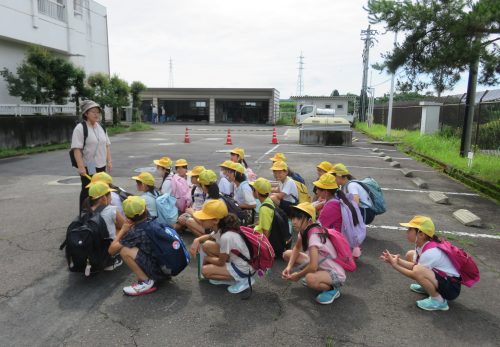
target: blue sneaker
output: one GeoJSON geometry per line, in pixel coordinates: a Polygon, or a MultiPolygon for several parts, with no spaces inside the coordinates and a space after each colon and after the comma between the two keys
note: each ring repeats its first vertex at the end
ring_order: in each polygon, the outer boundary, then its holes
{"type": "Polygon", "coordinates": [[[431,311],[439,310],[446,311],[450,308],[449,307],[446,300],[442,302],[439,301],[432,298],[433,297],[428,297],[428,298],[416,301],[417,306],[422,309],[424,310],[431,311]]]}
{"type": "Polygon", "coordinates": [[[427,294],[427,293],[423,287],[420,284],[416,283],[412,283],[410,286],[410,290],[416,293],[423,294],[427,294]]]}
{"type": "Polygon", "coordinates": [[[220,280],[210,279],[209,282],[210,284],[215,285],[233,285],[236,283],[233,279],[233,281],[227,280],[220,280]]]}
{"type": "Polygon", "coordinates": [[[332,290],[324,291],[319,294],[316,298],[316,302],[320,304],[330,304],[336,299],[340,297],[340,292],[337,288],[332,290]]]}
{"type": "MultiPolygon", "coordinates": [[[[227,289],[230,293],[235,294],[240,293],[249,288],[249,282],[247,278],[245,278],[228,287],[227,289]]],[[[255,280],[252,276],[251,280],[251,284],[252,286],[255,282],[255,280]]]]}
{"type": "Polygon", "coordinates": [[[307,287],[307,282],[304,276],[300,281],[303,286],[307,287]]]}

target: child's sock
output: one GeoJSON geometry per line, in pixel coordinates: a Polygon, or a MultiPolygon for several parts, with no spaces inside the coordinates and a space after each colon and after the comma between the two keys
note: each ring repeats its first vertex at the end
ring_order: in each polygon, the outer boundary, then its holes
{"type": "Polygon", "coordinates": [[[436,295],[438,296],[434,296],[431,298],[441,303],[445,302],[444,301],[444,298],[439,294],[436,295]]]}

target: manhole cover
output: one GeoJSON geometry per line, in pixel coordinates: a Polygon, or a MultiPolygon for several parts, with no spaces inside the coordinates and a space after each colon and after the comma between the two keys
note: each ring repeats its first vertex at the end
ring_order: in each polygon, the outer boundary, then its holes
{"type": "Polygon", "coordinates": [[[72,176],[68,177],[62,178],[61,179],[53,181],[46,183],[49,185],[62,185],[73,186],[77,186],[81,185],[81,180],[79,176],[72,176]]]}
{"type": "Polygon", "coordinates": [[[156,172],[156,167],[151,166],[149,167],[145,167],[137,168],[133,171],[136,172],[148,172],[152,173],[156,172]]]}

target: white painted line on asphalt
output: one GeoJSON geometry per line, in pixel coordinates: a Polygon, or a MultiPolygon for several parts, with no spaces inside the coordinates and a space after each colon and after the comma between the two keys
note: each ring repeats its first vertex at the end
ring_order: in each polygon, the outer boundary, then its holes
{"type": "Polygon", "coordinates": [[[452,195],[475,196],[479,196],[480,195],[475,193],[455,192],[436,191],[411,189],[390,188],[388,188],[384,187],[380,190],[387,191],[398,191],[405,192],[424,193],[429,193],[434,192],[452,195]]]}
{"type": "Polygon", "coordinates": [[[286,137],[287,136],[290,129],[287,129],[283,135],[284,136],[286,137]]]}
{"type": "Polygon", "coordinates": [[[255,161],[255,163],[259,163],[260,160],[274,151],[278,148],[279,148],[280,145],[278,144],[276,145],[272,148],[266,152],[260,157],[255,161]]]}
{"type": "MultiPolygon", "coordinates": [[[[339,156],[356,157],[360,157],[378,159],[381,157],[369,155],[346,154],[336,153],[313,152],[312,152],[284,152],[282,153],[291,154],[301,154],[306,155],[335,156],[339,156]]],[[[412,160],[412,158],[400,157],[395,157],[392,159],[405,160],[412,160]]]]}
{"type": "Polygon", "coordinates": [[[178,144],[179,143],[160,143],[156,145],[160,146],[170,146],[178,144]]]}
{"type": "Polygon", "coordinates": [[[223,140],[223,138],[204,138],[206,139],[202,139],[205,140],[210,141],[214,141],[223,140]]]}
{"type": "MultiPolygon", "coordinates": [[[[375,167],[371,167],[357,166],[349,165],[349,168],[358,168],[369,169],[386,170],[399,171],[402,169],[398,168],[393,168],[375,167]]],[[[436,171],[431,170],[413,170],[412,168],[412,171],[417,172],[421,172],[432,173],[436,171]]]]}
{"type": "MultiPolygon", "coordinates": [[[[479,234],[463,232],[454,231],[450,231],[436,230],[437,233],[439,233],[459,236],[463,236],[475,238],[480,238],[495,239],[500,240],[500,236],[496,235],[484,234],[479,234]]],[[[368,228],[373,229],[384,229],[391,230],[406,231],[407,229],[408,228],[397,226],[375,225],[369,225],[365,226],[368,228]]]]}

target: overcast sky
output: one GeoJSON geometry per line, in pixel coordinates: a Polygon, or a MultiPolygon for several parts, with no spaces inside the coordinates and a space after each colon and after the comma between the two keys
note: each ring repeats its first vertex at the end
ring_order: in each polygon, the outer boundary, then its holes
{"type": "MultiPolygon", "coordinates": [[[[249,1],[228,0],[97,0],[107,7],[110,49],[111,71],[127,81],[140,80],[149,87],[167,87],[169,78],[169,57],[173,60],[174,87],[211,87],[278,88],[282,99],[296,94],[299,56],[302,50],[304,57],[304,93],[310,95],[328,95],[336,88],[342,95],[348,92],[360,94],[362,75],[362,55],[363,43],[360,38],[360,31],[368,26],[367,12],[362,9],[366,1],[354,0],[255,0],[249,1]]],[[[370,52],[370,64],[381,60],[380,54],[392,48],[393,32],[377,36],[378,41],[370,52]]],[[[390,92],[390,75],[374,71],[368,74],[377,96],[390,92]]],[[[456,93],[465,92],[465,80],[454,89],[456,93]]],[[[375,28],[382,34],[385,30],[380,26],[375,28]]]]}

